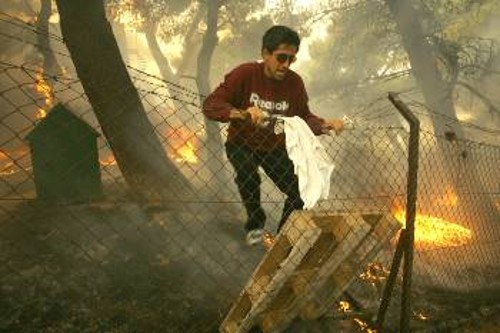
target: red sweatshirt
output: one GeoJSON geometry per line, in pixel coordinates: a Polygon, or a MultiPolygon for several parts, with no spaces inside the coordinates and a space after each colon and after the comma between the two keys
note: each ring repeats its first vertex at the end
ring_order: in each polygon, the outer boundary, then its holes
{"type": "MultiPolygon", "coordinates": [[[[273,80],[264,75],[264,63],[253,62],[240,65],[225,76],[225,80],[206,98],[203,104],[203,113],[210,119],[222,122],[228,122],[231,109],[245,110],[251,106],[256,106],[272,115],[299,116],[304,119],[311,129],[317,135],[321,134],[321,126],[325,120],[311,113],[308,106],[308,97],[301,77],[296,73],[289,70],[283,80],[273,80]]],[[[250,123],[236,120],[231,120],[228,133],[228,141],[243,144],[254,150],[261,150],[268,151],[285,145],[284,134],[274,134],[273,126],[257,127],[250,123]]]]}

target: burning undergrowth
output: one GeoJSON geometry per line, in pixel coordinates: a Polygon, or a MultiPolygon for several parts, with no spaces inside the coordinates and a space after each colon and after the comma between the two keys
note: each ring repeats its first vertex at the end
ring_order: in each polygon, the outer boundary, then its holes
{"type": "MultiPolygon", "coordinates": [[[[429,250],[443,248],[463,246],[471,243],[473,234],[471,230],[459,222],[447,220],[444,218],[424,213],[421,210],[416,212],[415,219],[415,248],[422,250],[429,250]]],[[[448,187],[443,195],[432,200],[434,204],[447,206],[453,208],[457,205],[458,197],[452,189],[448,187]]],[[[402,201],[396,198],[392,205],[391,212],[404,229],[406,226],[406,214],[405,207],[402,201]]]]}

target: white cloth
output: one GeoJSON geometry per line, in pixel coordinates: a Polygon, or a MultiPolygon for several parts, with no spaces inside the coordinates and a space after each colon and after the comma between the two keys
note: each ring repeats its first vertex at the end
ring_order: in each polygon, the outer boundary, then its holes
{"type": "Polygon", "coordinates": [[[330,178],[334,168],[334,165],[323,146],[304,120],[297,116],[292,117],[281,117],[284,123],[284,131],[286,139],[286,149],[289,157],[292,161],[294,165],[294,171],[298,178],[300,196],[304,203],[304,209],[309,209],[313,207],[319,199],[327,199],[329,194],[330,184],[330,178]]]}

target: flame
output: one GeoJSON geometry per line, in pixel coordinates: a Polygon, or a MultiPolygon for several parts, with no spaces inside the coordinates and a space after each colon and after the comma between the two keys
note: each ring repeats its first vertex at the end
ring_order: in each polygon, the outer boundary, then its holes
{"type": "Polygon", "coordinates": [[[349,302],[345,301],[340,301],[337,308],[338,312],[345,312],[343,313],[350,312],[351,310],[351,306],[349,302]]]}
{"type": "Polygon", "coordinates": [[[416,319],[424,321],[429,319],[429,316],[422,314],[424,313],[418,312],[418,313],[414,311],[413,314],[416,319]]]}
{"type": "Polygon", "coordinates": [[[439,197],[435,200],[435,204],[441,205],[444,206],[448,206],[453,207],[457,205],[458,201],[458,195],[457,195],[452,187],[448,185],[445,189],[443,196],[439,197]]]}
{"type": "Polygon", "coordinates": [[[100,159],[99,162],[101,166],[109,166],[116,165],[117,163],[113,155],[111,155],[103,159],[100,159]]]}
{"type": "Polygon", "coordinates": [[[13,162],[9,162],[5,164],[0,171],[0,176],[8,176],[13,174],[16,172],[13,167],[14,165],[14,163],[13,162]]]}
{"type": "Polygon", "coordinates": [[[169,142],[169,157],[179,163],[184,163],[194,164],[198,163],[198,157],[196,153],[196,141],[197,137],[190,131],[184,128],[180,127],[175,129],[170,133],[166,136],[169,142]]]}
{"type": "Polygon", "coordinates": [[[24,169],[26,171],[32,169],[29,167],[20,166],[17,162],[20,158],[26,154],[26,150],[22,149],[17,150],[13,151],[7,153],[0,150],[0,177],[4,177],[13,175],[24,169]]]}
{"type": "Polygon", "coordinates": [[[368,324],[359,318],[354,318],[353,320],[359,327],[362,332],[372,333],[376,333],[378,332],[374,329],[370,328],[368,324]]]}
{"type": "Polygon", "coordinates": [[[263,235],[262,236],[262,243],[264,247],[268,250],[270,250],[274,244],[275,242],[275,238],[270,232],[264,231],[263,235]]]}
{"type": "Polygon", "coordinates": [[[54,96],[52,88],[47,82],[44,77],[44,70],[39,68],[39,72],[35,73],[35,89],[37,93],[41,94],[44,98],[44,107],[39,107],[36,116],[38,120],[45,118],[47,116],[47,112],[53,105],[53,96],[54,96]]]}
{"type": "MultiPolygon", "coordinates": [[[[360,318],[355,317],[351,319],[358,325],[361,332],[373,333],[377,333],[376,329],[371,328],[369,324],[364,321],[360,318]]],[[[337,311],[343,313],[347,313],[352,312],[352,308],[350,303],[346,301],[340,301],[338,304],[337,311]]]]}
{"type": "MultiPolygon", "coordinates": [[[[415,246],[419,248],[433,248],[454,247],[463,245],[468,243],[472,237],[472,231],[469,229],[464,227],[457,223],[451,222],[439,217],[424,214],[416,212],[415,221],[415,246]]],[[[402,204],[396,200],[392,209],[392,213],[396,220],[405,228],[406,224],[406,213],[402,206],[402,204]]],[[[447,202],[449,203],[458,202],[458,198],[455,199],[451,198],[453,200],[447,202]]]]}
{"type": "Polygon", "coordinates": [[[360,279],[368,283],[374,287],[377,283],[382,282],[386,279],[389,274],[389,269],[385,268],[383,264],[379,262],[372,262],[367,265],[362,273],[359,275],[360,279]]]}
{"type": "Polygon", "coordinates": [[[196,151],[194,143],[190,141],[186,141],[183,145],[176,149],[174,155],[173,153],[172,157],[175,161],[180,163],[182,162],[186,162],[190,164],[195,164],[198,162],[198,158],[196,155],[196,151]]]}

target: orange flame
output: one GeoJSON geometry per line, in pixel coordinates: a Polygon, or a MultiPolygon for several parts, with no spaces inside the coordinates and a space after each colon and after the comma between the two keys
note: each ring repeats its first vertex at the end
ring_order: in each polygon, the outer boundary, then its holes
{"type": "MultiPolygon", "coordinates": [[[[371,328],[369,324],[362,319],[357,317],[355,317],[351,319],[357,324],[359,329],[361,332],[372,333],[377,333],[376,329],[371,328]]],[[[337,312],[346,314],[352,312],[352,308],[350,303],[346,301],[339,301],[337,308],[337,312]]]]}
{"type": "Polygon", "coordinates": [[[342,313],[350,312],[351,310],[351,306],[349,302],[345,301],[340,301],[337,308],[338,312],[344,312],[342,313]]]}
{"type": "Polygon", "coordinates": [[[27,155],[27,151],[23,148],[15,150],[10,151],[4,150],[5,151],[0,150],[0,177],[4,177],[14,175],[22,170],[27,171],[32,167],[24,165],[22,158],[27,155]]]}
{"type": "Polygon", "coordinates": [[[196,153],[196,141],[197,137],[193,133],[188,130],[180,127],[175,129],[171,133],[166,136],[169,142],[169,157],[179,163],[184,163],[194,164],[198,163],[198,157],[196,153]]]}
{"type": "Polygon", "coordinates": [[[103,159],[100,159],[99,162],[101,166],[109,166],[116,165],[117,163],[113,155],[111,155],[103,159]]]}
{"type": "Polygon", "coordinates": [[[376,333],[378,332],[374,329],[370,328],[368,324],[359,318],[353,318],[354,322],[359,326],[359,329],[363,332],[372,333],[376,333]]]}
{"type": "Polygon", "coordinates": [[[436,204],[444,206],[449,206],[453,207],[457,205],[458,201],[458,195],[457,195],[452,187],[448,185],[445,189],[443,196],[437,198],[435,201],[436,204]]]}
{"type": "Polygon", "coordinates": [[[0,171],[0,175],[1,177],[8,176],[12,175],[16,173],[16,171],[14,168],[14,163],[12,162],[7,162],[4,167],[3,165],[0,171]]]}
{"type": "Polygon", "coordinates": [[[194,143],[190,141],[186,141],[183,145],[176,149],[174,154],[172,154],[172,158],[177,162],[181,163],[182,162],[186,162],[190,164],[195,164],[198,162],[198,158],[196,155],[196,149],[194,143]]]}
{"type": "MultiPolygon", "coordinates": [[[[468,243],[472,237],[472,231],[469,229],[464,227],[457,223],[451,222],[439,217],[423,214],[417,212],[415,219],[415,246],[418,248],[437,248],[461,246],[468,243]]],[[[392,210],[392,213],[395,218],[402,226],[404,229],[406,226],[406,213],[401,202],[395,199],[392,210]]],[[[454,205],[458,201],[458,197],[446,202],[454,205]]]]}
{"type": "Polygon", "coordinates": [[[368,283],[373,286],[374,286],[381,282],[385,281],[388,275],[389,275],[389,271],[382,263],[378,262],[372,262],[367,265],[362,273],[359,275],[360,279],[368,283]]]}
{"type": "Polygon", "coordinates": [[[415,319],[424,321],[429,319],[429,316],[426,315],[420,312],[417,312],[413,311],[413,314],[415,319]]]}
{"type": "Polygon", "coordinates": [[[41,94],[44,98],[44,107],[39,107],[36,116],[38,120],[45,118],[49,109],[53,106],[53,92],[52,88],[44,78],[44,72],[41,68],[38,73],[35,74],[35,89],[37,93],[41,94]]]}
{"type": "Polygon", "coordinates": [[[262,243],[264,247],[268,250],[270,250],[274,244],[275,242],[275,237],[269,232],[265,231],[262,236],[262,243]]]}

